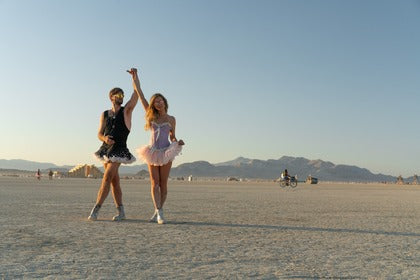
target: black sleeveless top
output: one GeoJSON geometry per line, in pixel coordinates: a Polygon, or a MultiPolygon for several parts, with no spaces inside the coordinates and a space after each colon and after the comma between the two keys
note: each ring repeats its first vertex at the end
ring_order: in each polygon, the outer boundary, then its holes
{"type": "MultiPolygon", "coordinates": [[[[115,142],[112,146],[115,148],[119,147],[127,148],[126,142],[130,131],[127,127],[125,123],[124,116],[124,107],[121,107],[117,114],[112,117],[109,116],[108,111],[104,111],[104,117],[105,123],[104,136],[110,135],[115,142]]],[[[105,142],[103,144],[109,146],[105,142]]]]}
{"type": "Polygon", "coordinates": [[[128,128],[126,127],[124,119],[124,107],[121,107],[119,111],[115,116],[110,117],[107,110],[103,114],[105,125],[103,133],[106,136],[111,136],[115,143],[111,145],[109,145],[104,142],[99,149],[95,154],[98,159],[104,162],[114,162],[128,164],[134,162],[135,158],[129,151],[126,144],[127,138],[130,132],[128,128]]]}

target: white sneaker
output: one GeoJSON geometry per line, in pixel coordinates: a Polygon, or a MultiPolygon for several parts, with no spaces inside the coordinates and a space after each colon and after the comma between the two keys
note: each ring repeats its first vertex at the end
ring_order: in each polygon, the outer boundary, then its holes
{"type": "Polygon", "coordinates": [[[163,215],[163,209],[158,209],[157,214],[157,220],[158,224],[164,224],[165,222],[163,215]]]}
{"type": "Polygon", "coordinates": [[[101,206],[97,205],[95,205],[90,214],[88,218],[88,220],[92,221],[96,221],[97,219],[99,210],[101,206]]]}
{"type": "Polygon", "coordinates": [[[117,209],[118,211],[118,215],[117,215],[113,217],[113,221],[118,221],[125,220],[126,218],[124,210],[124,206],[118,206],[117,209]]]}
{"type": "Polygon", "coordinates": [[[157,222],[157,212],[158,212],[156,208],[155,211],[153,215],[149,220],[149,222],[157,222]]]}

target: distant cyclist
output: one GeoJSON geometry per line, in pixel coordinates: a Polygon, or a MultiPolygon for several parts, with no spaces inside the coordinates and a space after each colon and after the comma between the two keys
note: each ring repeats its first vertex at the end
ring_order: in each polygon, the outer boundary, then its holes
{"type": "Polygon", "coordinates": [[[290,181],[290,175],[288,174],[288,170],[286,169],[282,172],[281,177],[282,179],[288,181],[290,181]]]}
{"type": "Polygon", "coordinates": [[[297,176],[290,176],[287,169],[285,169],[281,174],[279,181],[280,186],[282,187],[289,186],[293,188],[295,188],[297,185],[297,176]]]}

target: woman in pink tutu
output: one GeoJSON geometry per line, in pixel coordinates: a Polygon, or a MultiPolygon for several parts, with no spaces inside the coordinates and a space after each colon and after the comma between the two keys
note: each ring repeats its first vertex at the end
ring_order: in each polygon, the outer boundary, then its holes
{"type": "Polygon", "coordinates": [[[181,151],[184,144],[182,140],[177,140],[175,136],[175,128],[176,122],[174,117],[167,114],[168,108],[168,104],[166,99],[162,94],[157,93],[152,96],[149,102],[146,100],[142,91],[137,73],[137,69],[133,68],[128,72],[132,75],[134,88],[140,99],[146,112],[146,119],[145,130],[151,130],[151,137],[150,144],[142,147],[137,150],[140,158],[148,164],[151,183],[151,194],[155,210],[153,216],[149,221],[164,225],[165,221],[163,215],[163,206],[166,200],[167,194],[167,187],[168,179],[173,160],[181,151]]]}

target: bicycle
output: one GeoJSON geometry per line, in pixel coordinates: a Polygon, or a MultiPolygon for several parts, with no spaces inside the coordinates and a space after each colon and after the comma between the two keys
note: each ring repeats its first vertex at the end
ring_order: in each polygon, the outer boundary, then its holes
{"type": "Polygon", "coordinates": [[[291,186],[289,187],[294,188],[296,187],[298,182],[297,180],[297,176],[291,176],[287,178],[281,178],[279,179],[279,183],[280,187],[285,188],[287,186],[291,186]]]}

